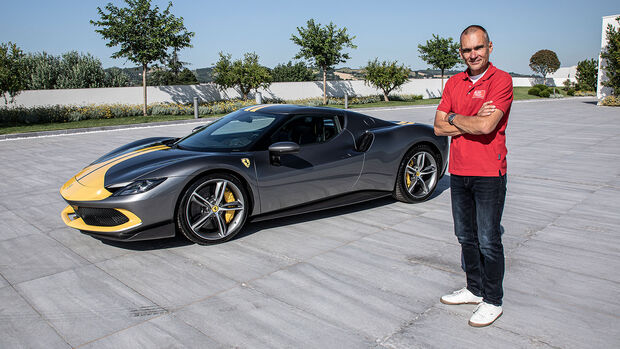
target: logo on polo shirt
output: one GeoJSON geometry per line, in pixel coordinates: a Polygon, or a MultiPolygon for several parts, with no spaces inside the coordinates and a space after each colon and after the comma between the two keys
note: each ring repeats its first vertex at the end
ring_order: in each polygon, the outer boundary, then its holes
{"type": "Polygon", "coordinates": [[[484,90],[475,90],[472,98],[479,98],[481,99],[485,97],[486,91],[484,90]]]}

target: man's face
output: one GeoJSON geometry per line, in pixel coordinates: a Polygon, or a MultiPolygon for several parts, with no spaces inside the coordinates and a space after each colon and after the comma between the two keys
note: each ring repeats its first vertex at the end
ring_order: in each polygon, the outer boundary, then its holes
{"type": "Polygon", "coordinates": [[[465,63],[468,67],[471,75],[477,75],[483,73],[486,69],[488,67],[489,57],[493,49],[492,42],[486,43],[484,32],[480,30],[475,31],[461,36],[461,43],[460,54],[465,63]]]}

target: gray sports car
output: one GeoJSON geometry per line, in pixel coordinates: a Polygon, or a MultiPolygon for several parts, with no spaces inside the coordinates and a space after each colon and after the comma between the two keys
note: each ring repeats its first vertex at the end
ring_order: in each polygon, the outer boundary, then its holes
{"type": "Polygon", "coordinates": [[[69,205],[62,212],[61,217],[67,225],[98,238],[130,241],[171,237],[180,232],[193,242],[204,244],[227,241],[237,234],[246,222],[298,214],[392,195],[400,201],[409,202],[423,201],[431,195],[445,170],[449,144],[447,137],[436,137],[431,126],[409,122],[389,122],[347,110],[287,105],[257,105],[236,111],[212,123],[198,128],[184,138],[148,138],[125,145],[105,155],[85,168],[64,184],[59,192],[69,205]]]}

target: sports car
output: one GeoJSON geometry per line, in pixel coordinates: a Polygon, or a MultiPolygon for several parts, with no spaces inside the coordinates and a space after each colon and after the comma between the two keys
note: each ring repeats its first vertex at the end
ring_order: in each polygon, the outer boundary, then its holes
{"type": "Polygon", "coordinates": [[[320,210],[373,199],[388,195],[404,202],[420,202],[430,197],[445,170],[449,145],[447,137],[436,137],[431,126],[409,122],[390,122],[347,110],[289,105],[258,105],[237,110],[216,121],[196,128],[188,136],[181,138],[161,137],[138,140],[114,150],[98,159],[83,169],[61,187],[60,192],[69,205],[60,213],[65,224],[97,238],[130,241],[171,237],[178,233],[199,244],[219,243],[231,239],[249,222],[320,210]]]}

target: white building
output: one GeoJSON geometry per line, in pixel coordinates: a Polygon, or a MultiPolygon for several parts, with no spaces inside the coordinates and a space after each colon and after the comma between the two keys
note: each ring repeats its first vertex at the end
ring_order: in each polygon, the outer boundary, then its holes
{"type": "MultiPolygon", "coordinates": [[[[602,61],[599,53],[598,77],[597,90],[597,97],[599,100],[607,96],[612,94],[612,89],[608,87],[603,86],[602,82],[608,80],[605,73],[604,69],[606,66],[606,62],[602,61]]],[[[601,52],[607,45],[607,37],[606,33],[608,25],[612,24],[611,25],[617,29],[620,27],[616,18],[620,17],[620,14],[607,16],[602,17],[602,31],[601,52]]]]}
{"type": "Polygon", "coordinates": [[[576,76],[577,69],[576,64],[575,66],[565,67],[561,67],[555,72],[551,74],[548,74],[547,78],[552,78],[556,86],[563,86],[564,81],[569,80],[574,83],[578,82],[577,81],[576,76]]]}

